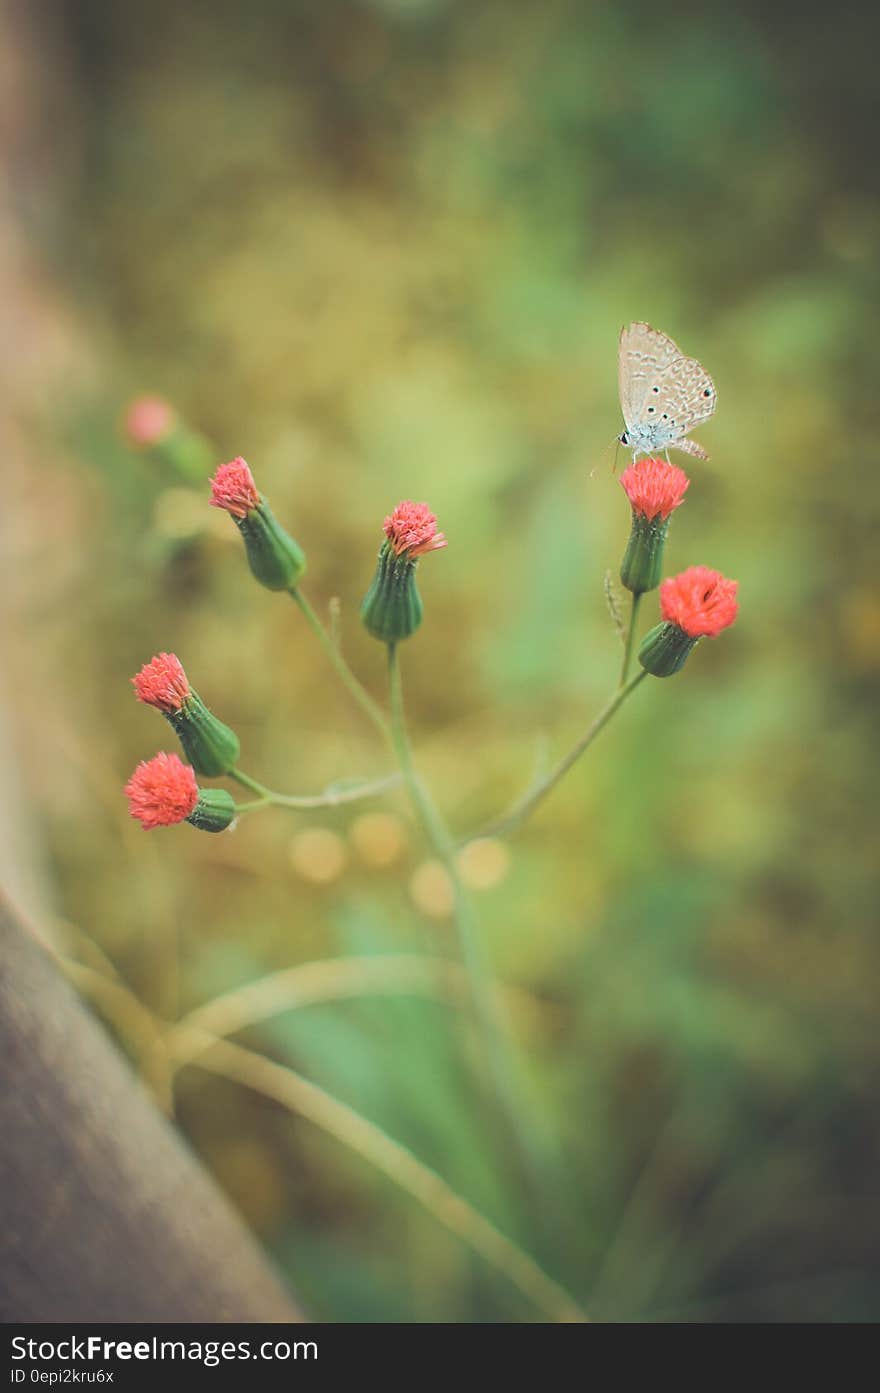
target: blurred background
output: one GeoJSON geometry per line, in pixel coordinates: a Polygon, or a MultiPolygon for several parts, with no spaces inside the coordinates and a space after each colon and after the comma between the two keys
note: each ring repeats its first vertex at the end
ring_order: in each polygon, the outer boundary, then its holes
{"type": "MultiPolygon", "coordinates": [[[[417,756],[455,830],[463,835],[494,816],[582,730],[615,683],[621,651],[602,591],[627,541],[629,508],[613,471],[619,325],[645,318],[703,361],[719,385],[718,416],[695,435],[710,450],[670,531],[667,570],[703,562],[740,579],[740,621],[716,643],[702,643],[680,678],[644,686],[532,822],[513,838],[470,846],[462,863],[498,977],[515,989],[510,1010],[534,1111],[527,1121],[561,1174],[549,1222],[499,1172],[460,1012],[448,1003],[391,995],[284,1010],[239,1038],[316,1082],[401,1141],[527,1250],[600,1321],[867,1321],[880,1316],[876,745],[871,719],[880,668],[876,356],[880,175],[864,139],[875,99],[876,8],[766,5],[389,0],[209,0],[5,4],[0,65],[3,537],[0,860],[5,893],[65,954],[114,977],[162,1021],[277,969],[345,954],[455,953],[448,884],[410,823],[402,795],[319,814],[262,811],[219,838],[182,828],[145,834],[128,819],[122,786],[137,761],[173,744],[167,725],[134,699],[128,678],[160,648],[177,652],[202,696],[242,736],[242,768],[290,793],[387,770],[387,754],[332,676],[294,606],[251,582],[234,526],[205,501],[212,468],[240,453],[310,558],[305,590],[323,616],[335,597],[346,655],[383,701],[383,653],[357,623],[386,512],[401,498],[428,499],[451,545],[421,565],[426,622],[402,655],[417,756]],[[127,404],[149,391],[178,413],[170,443],[135,450],[122,429],[127,404]]],[[[236,1084],[188,1067],[174,1091],[178,1124],[316,1318],[343,1321],[535,1320],[511,1284],[339,1142],[236,1084]]],[[[147,1075],[135,1025],[119,1012],[107,1025],[147,1075]]]]}

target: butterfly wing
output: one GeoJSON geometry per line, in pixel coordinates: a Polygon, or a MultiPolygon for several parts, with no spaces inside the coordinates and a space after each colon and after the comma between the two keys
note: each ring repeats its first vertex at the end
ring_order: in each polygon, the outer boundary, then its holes
{"type": "Polygon", "coordinates": [[[655,384],[649,386],[646,398],[648,405],[640,416],[643,421],[648,407],[653,407],[650,418],[657,428],[659,444],[671,444],[680,440],[712,416],[716,408],[717,396],[714,384],[709,374],[696,359],[678,356],[664,370],[655,384]]]}
{"type": "Polygon", "coordinates": [[[648,395],[673,363],[683,355],[674,341],[645,323],[635,322],[621,329],[619,341],[619,391],[621,408],[627,431],[640,419],[646,406],[648,395]]]}

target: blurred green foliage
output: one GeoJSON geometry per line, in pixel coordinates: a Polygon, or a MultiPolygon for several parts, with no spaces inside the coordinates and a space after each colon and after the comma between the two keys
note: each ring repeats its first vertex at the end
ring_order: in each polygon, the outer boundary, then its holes
{"type": "MultiPolygon", "coordinates": [[[[299,1068],[402,1140],[522,1243],[601,1320],[873,1320],[878,1317],[877,778],[871,712],[880,670],[874,379],[880,197],[876,161],[863,153],[878,20],[866,6],[823,16],[790,6],[423,0],[307,0],[128,5],[92,0],[57,14],[59,62],[66,65],[71,161],[34,234],[71,311],[83,357],[68,387],[30,410],[41,465],[30,487],[22,637],[14,647],[26,771],[58,913],[92,937],[147,1006],[169,1016],[280,966],[339,953],[454,948],[450,922],[408,888],[426,854],[413,829],[393,865],[366,862],[349,836],[359,808],[319,816],[261,813],[229,837],[141,831],[127,822],[120,788],[135,761],[169,745],[166,727],[132,697],[127,678],[159,648],[177,651],[204,699],[241,734],[244,769],[279,788],[309,793],[342,776],[381,775],[388,759],[325,665],[293,606],[250,582],[233,527],[193,497],[193,482],[122,443],[118,414],[135,391],[163,392],[224,460],[241,453],[310,559],[306,590],[322,611],[338,595],[345,652],[373,692],[384,699],[382,653],[355,621],[386,513],[401,497],[427,498],[451,544],[420,571],[427,619],[403,655],[419,761],[460,832],[496,815],[530,778],[536,760],[570,744],[614,684],[620,653],[601,590],[627,539],[628,509],[613,472],[617,329],[634,317],[655,323],[708,365],[719,387],[718,416],[697,435],[711,450],[670,530],[668,568],[704,562],[740,579],[741,619],[717,644],[702,643],[680,678],[643,687],[531,824],[512,841],[510,869],[476,899],[498,974],[536,998],[517,1025],[541,1134],[553,1140],[568,1178],[548,1227],[500,1183],[450,1008],[396,998],[308,1008],[254,1028],[247,1042],[299,1068]],[[290,860],[291,837],[317,824],[342,838],[336,869],[323,883],[290,860]]],[[[181,1078],[178,1120],[318,1317],[349,1321],[533,1319],[497,1276],[340,1145],[238,1088],[189,1069],[181,1078]]]]}

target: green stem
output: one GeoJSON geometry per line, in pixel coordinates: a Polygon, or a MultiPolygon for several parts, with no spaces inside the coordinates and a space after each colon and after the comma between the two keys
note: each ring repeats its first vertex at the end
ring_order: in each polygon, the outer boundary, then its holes
{"type": "Polygon", "coordinates": [[[389,724],[384,714],[353,672],[342,655],[339,647],[299,588],[294,586],[289,592],[305,617],[340,679],[365,714],[386,739],[390,738],[389,724]]]}
{"type": "Polygon", "coordinates": [[[619,688],[570,751],[558,761],[548,774],[536,782],[505,816],[479,833],[480,837],[497,836],[510,832],[520,825],[550,793],[607,724],[623,702],[648,674],[642,670],[619,688]]]}
{"type": "Polygon", "coordinates": [[[269,789],[239,769],[233,768],[227,776],[258,795],[256,801],[237,805],[237,812],[249,811],[258,807],[271,805],[296,809],[310,809],[339,806],[383,793],[400,782],[400,775],[396,772],[381,779],[350,786],[332,787],[317,795],[285,795],[269,789]]]}
{"type": "Polygon", "coordinates": [[[232,779],[244,787],[260,795],[260,801],[264,801],[268,802],[270,798],[270,790],[237,768],[234,768],[228,771],[228,777],[232,779]]]}
{"type": "Polygon", "coordinates": [[[454,885],[457,879],[454,844],[425,786],[419,777],[414,765],[406,727],[403,704],[402,685],[396,644],[390,643],[388,647],[391,712],[391,739],[404,781],[418,817],[433,848],[444,865],[452,864],[454,885]]]}
{"type": "Polygon", "coordinates": [[[310,1121],[377,1168],[496,1269],[501,1271],[551,1320],[564,1322],[586,1323],[588,1317],[561,1286],[436,1173],[375,1124],[295,1071],[227,1040],[220,1040],[204,1031],[178,1028],[173,1033],[172,1046],[181,1049],[184,1064],[190,1063],[248,1087],[310,1121]]]}
{"type": "Polygon", "coordinates": [[[625,641],[625,648],[619,685],[622,689],[626,685],[631,661],[637,624],[637,619],[641,598],[641,592],[634,592],[632,596],[632,602],[629,625],[625,641]]]}
{"type": "Polygon", "coordinates": [[[543,1158],[539,1156],[528,1127],[529,1109],[520,1097],[516,1068],[511,1058],[506,1027],[493,986],[488,961],[470,901],[460,876],[454,840],[414,764],[405,721],[401,677],[396,645],[388,645],[392,740],[405,784],[418,819],[432,848],[448,874],[453,890],[454,916],[461,956],[468,979],[474,1017],[483,1042],[490,1073],[505,1123],[518,1149],[529,1180],[540,1189],[543,1158]]]}

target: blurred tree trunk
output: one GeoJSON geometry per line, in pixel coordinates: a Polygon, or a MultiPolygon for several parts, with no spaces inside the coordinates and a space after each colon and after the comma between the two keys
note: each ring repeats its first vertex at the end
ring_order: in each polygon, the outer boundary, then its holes
{"type": "Polygon", "coordinates": [[[84,1008],[47,953],[0,904],[0,1055],[5,1073],[0,1105],[0,1189],[4,1204],[4,1255],[0,1280],[0,1317],[3,1321],[284,1322],[301,1318],[244,1226],[156,1108],[99,1025],[84,1008]]]}
{"type": "MultiPolygon", "coordinates": [[[[0,904],[0,1189],[4,1204],[0,1318],[7,1321],[290,1321],[299,1316],[241,1221],[157,1109],[102,1029],[79,1001],[50,958],[0,904]]],[[[0,630],[6,668],[13,682],[0,725],[0,810],[0,882],[42,923],[52,894],[36,822],[28,819],[26,793],[41,765],[45,725],[54,725],[53,707],[41,704],[37,731],[21,720],[46,677],[25,672],[36,594],[43,625],[70,578],[59,572],[47,579],[46,558],[65,549],[46,544],[46,519],[57,520],[51,492],[60,477],[37,472],[34,450],[43,448],[43,433],[32,429],[46,402],[89,369],[88,344],[39,250],[38,232],[51,248],[60,223],[57,215],[82,159],[80,126],[62,24],[65,9],[53,0],[0,0],[0,71],[3,76],[0,130],[0,291],[9,330],[0,341],[0,449],[5,471],[0,547],[4,560],[0,630]],[[17,762],[30,771],[28,781],[16,777],[17,762]]]]}

